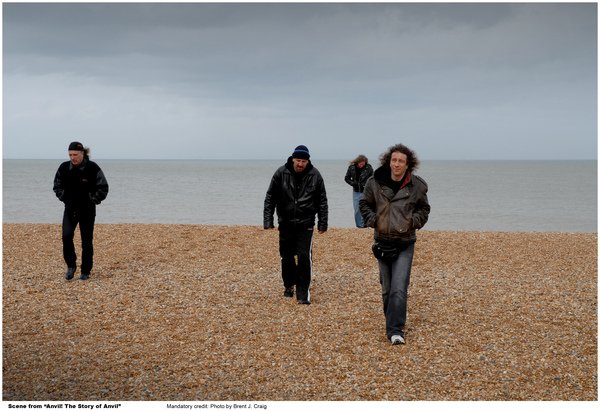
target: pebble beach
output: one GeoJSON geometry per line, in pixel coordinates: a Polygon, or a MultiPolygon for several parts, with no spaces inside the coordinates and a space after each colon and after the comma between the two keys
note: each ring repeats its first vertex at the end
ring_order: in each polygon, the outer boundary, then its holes
{"type": "MultiPolygon", "coordinates": [[[[407,401],[510,401],[598,401],[597,233],[527,233],[419,231],[409,293],[406,345],[392,346],[386,338],[376,259],[371,255],[372,229],[333,228],[321,235],[314,233],[312,304],[306,307],[284,297],[279,267],[278,232],[255,226],[224,226],[133,224],[96,224],[94,268],[89,281],[65,280],[59,224],[3,224],[3,401],[407,401]]],[[[77,230],[75,247],[81,252],[77,230]]]]}

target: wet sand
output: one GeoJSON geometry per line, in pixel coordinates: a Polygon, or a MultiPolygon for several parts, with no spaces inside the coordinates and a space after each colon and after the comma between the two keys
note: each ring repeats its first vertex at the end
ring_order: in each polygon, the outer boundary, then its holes
{"type": "Polygon", "coordinates": [[[9,401],[242,400],[268,401],[291,400],[597,400],[597,234],[580,233],[506,233],[421,231],[417,241],[411,281],[405,346],[393,346],[386,340],[376,259],[371,255],[372,230],[332,229],[324,235],[315,234],[311,306],[303,306],[284,298],[279,268],[278,232],[251,226],[148,225],[97,225],[95,233],[95,266],[89,281],[65,281],[59,224],[3,224],[3,400],[9,401]]]}

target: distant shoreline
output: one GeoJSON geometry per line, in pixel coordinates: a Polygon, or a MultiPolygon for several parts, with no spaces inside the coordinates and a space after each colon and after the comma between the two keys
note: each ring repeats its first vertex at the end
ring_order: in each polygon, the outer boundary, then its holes
{"type": "MultiPolygon", "coordinates": [[[[267,159],[227,158],[220,159],[220,158],[205,159],[199,158],[184,158],[178,159],[172,158],[168,159],[152,158],[133,159],[127,158],[111,158],[94,156],[92,152],[91,159],[101,161],[218,161],[222,162],[235,161],[235,162],[244,161],[252,162],[259,161],[266,161],[285,162],[287,157],[267,159]]],[[[597,162],[597,159],[461,159],[421,159],[423,163],[432,162],[597,162]]],[[[2,161],[55,161],[60,162],[69,160],[62,156],[61,158],[3,158],[2,161]]],[[[341,161],[350,162],[350,159],[342,159],[320,158],[312,156],[312,162],[325,161],[341,161]]],[[[377,158],[370,162],[373,164],[378,164],[377,158]]]]}
{"type": "MultiPolygon", "coordinates": [[[[502,234],[529,234],[533,235],[537,234],[544,235],[550,234],[597,235],[597,231],[503,231],[481,230],[430,230],[425,227],[424,229],[417,231],[417,238],[424,233],[451,234],[456,233],[502,234]]],[[[207,227],[233,229],[238,228],[253,228],[264,229],[262,225],[254,224],[207,224],[185,223],[142,223],[138,222],[132,223],[110,223],[96,222],[95,226],[156,226],[158,227],[171,226],[207,227]]],[[[27,222],[2,222],[2,225],[20,225],[61,226],[61,222],[51,223],[27,222]]],[[[340,227],[329,227],[327,231],[338,230],[346,230],[360,232],[366,231],[372,234],[374,229],[370,228],[340,227]]],[[[277,225],[274,230],[277,231],[277,225]]]]}

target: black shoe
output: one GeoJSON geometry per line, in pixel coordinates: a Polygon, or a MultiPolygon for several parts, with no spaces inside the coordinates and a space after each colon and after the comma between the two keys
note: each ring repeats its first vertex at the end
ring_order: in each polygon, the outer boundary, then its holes
{"type": "Polygon", "coordinates": [[[294,288],[292,287],[286,287],[284,291],[284,297],[290,298],[293,297],[294,293],[294,288]]]}
{"type": "Polygon", "coordinates": [[[80,277],[80,280],[88,280],[89,278],[89,274],[85,273],[82,273],[80,277]]]}
{"type": "Polygon", "coordinates": [[[66,280],[69,280],[73,279],[75,271],[76,271],[76,267],[68,267],[67,271],[65,275],[66,280]]]}
{"type": "Polygon", "coordinates": [[[308,305],[311,304],[309,300],[305,299],[300,299],[302,300],[298,300],[298,304],[308,305]]]}

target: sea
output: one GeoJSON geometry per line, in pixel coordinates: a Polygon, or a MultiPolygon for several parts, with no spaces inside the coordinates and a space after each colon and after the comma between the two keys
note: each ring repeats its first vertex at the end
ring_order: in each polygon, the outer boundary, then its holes
{"type": "MultiPolygon", "coordinates": [[[[423,230],[526,232],[597,232],[597,161],[432,161],[422,161],[416,173],[428,183],[428,197],[431,207],[429,221],[423,230]]],[[[112,160],[92,159],[100,165],[109,183],[110,190],[107,198],[97,209],[96,223],[244,225],[262,226],[264,197],[273,173],[285,160],[112,160]]],[[[63,204],[57,200],[52,189],[54,176],[61,160],[22,160],[4,159],[2,166],[2,219],[4,223],[61,223],[63,204]]],[[[354,227],[351,187],[345,183],[344,178],[349,162],[340,160],[313,160],[313,164],[323,176],[328,197],[330,227],[354,227]]]]}

